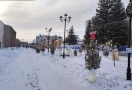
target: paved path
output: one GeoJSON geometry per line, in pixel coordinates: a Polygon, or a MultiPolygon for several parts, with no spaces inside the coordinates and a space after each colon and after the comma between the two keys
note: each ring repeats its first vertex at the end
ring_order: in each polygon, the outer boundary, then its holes
{"type": "Polygon", "coordinates": [[[41,53],[39,54],[36,53],[35,50],[29,48],[27,49],[24,48],[19,57],[10,65],[8,69],[10,69],[10,73],[8,73],[5,77],[5,82],[4,82],[0,85],[1,89],[0,90],[84,90],[80,84],[78,83],[77,79],[73,78],[70,74],[66,68],[56,63],[52,62],[51,62],[49,57],[51,57],[50,53],[45,53],[43,56],[41,53]]]}

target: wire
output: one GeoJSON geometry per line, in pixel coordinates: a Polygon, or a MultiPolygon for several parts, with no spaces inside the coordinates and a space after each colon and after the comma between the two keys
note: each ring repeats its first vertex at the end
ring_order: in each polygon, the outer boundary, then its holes
{"type": "Polygon", "coordinates": [[[73,17],[74,18],[84,13],[95,6],[97,4],[95,4],[93,5],[87,9],[78,14],[73,17]]]}
{"type": "MultiPolygon", "coordinates": [[[[75,19],[74,18],[78,17],[86,12],[90,9],[94,7],[96,4],[95,4],[91,6],[85,10],[81,12],[73,17],[71,18],[75,19]]],[[[60,27],[61,25],[62,27],[62,22],[60,25],[55,28],[56,29],[60,27]]],[[[75,11],[78,12],[80,11],[75,11]]],[[[72,13],[73,13],[73,12],[72,11],[72,13]]],[[[74,11],[74,13],[75,13],[75,12],[74,11]]]]}

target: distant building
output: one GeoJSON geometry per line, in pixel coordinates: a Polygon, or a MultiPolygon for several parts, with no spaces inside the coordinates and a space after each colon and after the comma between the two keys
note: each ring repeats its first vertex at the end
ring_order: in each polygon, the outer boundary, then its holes
{"type": "Polygon", "coordinates": [[[38,36],[36,36],[36,43],[42,43],[40,42],[45,41],[46,38],[45,35],[41,35],[41,34],[38,36]]]}
{"type": "Polygon", "coordinates": [[[20,47],[21,45],[21,41],[20,40],[16,38],[15,45],[15,46],[20,47]]]}
{"type": "Polygon", "coordinates": [[[0,19],[0,48],[3,48],[3,40],[4,28],[4,24],[0,19]]]}
{"type": "Polygon", "coordinates": [[[3,39],[4,47],[14,47],[15,46],[16,36],[16,32],[12,27],[8,25],[4,25],[4,35],[3,39]]]}
{"type": "Polygon", "coordinates": [[[28,46],[28,42],[21,42],[21,46],[24,47],[28,46]]]}
{"type": "Polygon", "coordinates": [[[48,35],[43,35],[39,34],[41,35],[36,36],[36,44],[46,43],[45,44],[45,46],[48,46],[48,41],[50,46],[52,42],[52,40],[62,39],[62,37],[60,36],[55,35],[51,36],[50,35],[48,39],[48,35]]]}

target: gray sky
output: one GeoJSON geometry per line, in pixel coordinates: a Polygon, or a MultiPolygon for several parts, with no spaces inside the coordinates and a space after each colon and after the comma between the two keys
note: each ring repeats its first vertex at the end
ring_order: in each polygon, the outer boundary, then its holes
{"type": "MultiPolygon", "coordinates": [[[[35,37],[40,34],[48,35],[48,32],[46,32],[45,28],[50,29],[48,28],[52,28],[52,32],[49,34],[54,35],[59,35],[63,37],[64,35],[64,22],[60,22],[59,16],[60,18],[61,14],[63,17],[65,13],[72,17],[71,21],[66,23],[66,30],[69,30],[73,24],[74,30],[76,35],[79,35],[80,38],[83,38],[85,29],[85,21],[91,19],[93,15],[94,16],[96,12],[95,11],[97,7],[98,0],[43,0],[25,1],[17,1],[13,0],[15,1],[0,1],[0,19],[4,24],[11,25],[17,33],[17,35],[16,37],[21,40],[22,39],[24,39],[24,41],[32,42],[35,37]]],[[[128,4],[129,0],[122,0],[122,2],[124,3],[125,9],[128,4]]],[[[67,36],[67,33],[66,34],[67,36]]]]}

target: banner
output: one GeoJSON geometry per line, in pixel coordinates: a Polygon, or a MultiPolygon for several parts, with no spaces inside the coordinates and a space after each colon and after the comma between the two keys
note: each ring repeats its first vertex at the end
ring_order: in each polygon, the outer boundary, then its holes
{"type": "Polygon", "coordinates": [[[70,45],[71,49],[78,49],[78,50],[82,48],[81,45],[70,45]]]}

